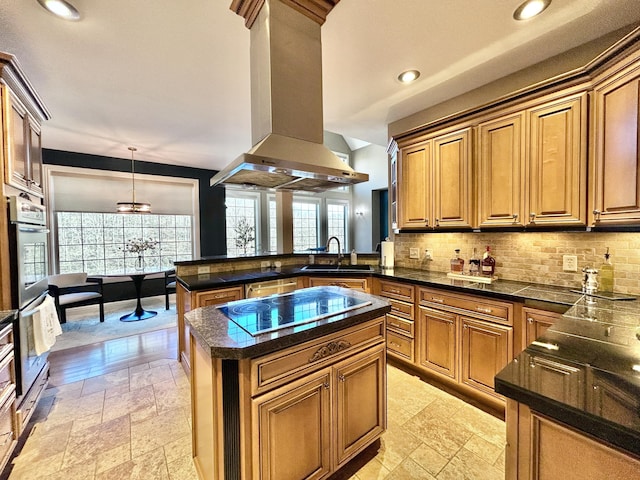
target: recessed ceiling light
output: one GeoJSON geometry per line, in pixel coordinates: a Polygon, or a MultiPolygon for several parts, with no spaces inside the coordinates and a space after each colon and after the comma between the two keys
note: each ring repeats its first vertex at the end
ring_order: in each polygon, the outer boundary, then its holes
{"type": "Polygon", "coordinates": [[[543,12],[550,4],[552,0],[527,0],[518,7],[515,11],[513,15],[515,20],[526,20],[536,16],[543,12]]]}
{"type": "Polygon", "coordinates": [[[60,18],[67,20],[76,21],[80,19],[80,15],[78,11],[75,7],[65,0],[38,0],[41,6],[51,13],[55,15],[60,18]]]}
{"type": "Polygon", "coordinates": [[[406,84],[410,83],[414,81],[420,76],[420,72],[417,70],[410,70],[402,72],[398,77],[398,80],[402,83],[406,84]]]}

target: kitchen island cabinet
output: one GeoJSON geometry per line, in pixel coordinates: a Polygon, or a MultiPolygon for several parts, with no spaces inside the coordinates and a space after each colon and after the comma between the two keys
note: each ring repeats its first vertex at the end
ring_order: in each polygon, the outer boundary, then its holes
{"type": "Polygon", "coordinates": [[[556,478],[580,479],[585,478],[606,478],[619,479],[638,478],[640,470],[640,392],[635,365],[640,365],[637,330],[640,323],[637,301],[619,302],[585,297],[579,301],[521,353],[496,376],[496,390],[507,398],[507,436],[506,469],[507,479],[556,478]],[[579,455],[568,454],[579,451],[579,455]]]}
{"type": "Polygon", "coordinates": [[[243,321],[229,313],[236,306],[242,311],[267,300],[250,299],[225,305],[224,310],[211,306],[193,310],[184,316],[190,328],[192,409],[193,429],[193,456],[200,479],[228,479],[232,478],[293,480],[307,478],[322,479],[336,471],[380,437],[386,427],[385,315],[390,309],[388,303],[377,297],[338,287],[315,287],[269,298],[269,302],[286,297],[299,309],[310,310],[315,297],[320,303],[324,295],[332,296],[329,306],[336,305],[340,298],[347,298],[355,307],[305,323],[252,335],[237,323],[243,321]]]}

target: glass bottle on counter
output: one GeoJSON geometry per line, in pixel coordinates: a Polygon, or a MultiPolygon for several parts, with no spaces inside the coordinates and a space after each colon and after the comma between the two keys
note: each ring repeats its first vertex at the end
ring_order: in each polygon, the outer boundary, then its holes
{"type": "Polygon", "coordinates": [[[613,292],[614,280],[614,268],[610,258],[609,249],[608,246],[606,252],[604,255],[604,260],[602,264],[599,269],[599,282],[600,290],[604,292],[613,292]]]}
{"type": "Polygon", "coordinates": [[[465,260],[460,257],[460,249],[455,249],[455,256],[451,259],[450,263],[451,267],[451,272],[456,273],[463,273],[464,265],[464,261],[465,260]]]}
{"type": "Polygon", "coordinates": [[[492,277],[495,272],[495,262],[496,264],[495,258],[491,255],[490,246],[487,246],[485,252],[481,261],[481,274],[485,276],[492,277]]]}
{"type": "Polygon", "coordinates": [[[473,253],[469,261],[469,274],[473,276],[475,276],[479,275],[480,269],[480,259],[477,255],[477,250],[474,246],[473,251],[473,253]]]}

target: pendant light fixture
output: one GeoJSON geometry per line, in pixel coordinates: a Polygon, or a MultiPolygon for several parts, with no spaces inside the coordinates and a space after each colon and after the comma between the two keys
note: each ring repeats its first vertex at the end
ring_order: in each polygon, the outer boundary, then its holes
{"type": "Polygon", "coordinates": [[[127,147],[131,152],[131,161],[132,183],[132,202],[117,202],[117,213],[151,213],[151,206],[149,203],[141,202],[136,202],[135,189],[135,180],[134,157],[134,152],[138,150],[134,147],[127,147]]]}

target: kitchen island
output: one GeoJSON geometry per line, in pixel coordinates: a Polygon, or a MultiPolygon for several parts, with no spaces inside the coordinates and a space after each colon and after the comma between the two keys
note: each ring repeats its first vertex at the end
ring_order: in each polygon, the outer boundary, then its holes
{"type": "Polygon", "coordinates": [[[584,296],[552,326],[522,352],[496,376],[496,391],[507,397],[507,429],[506,479],[552,478],[584,478],[640,479],[640,301],[618,302],[584,296]]]}
{"type": "Polygon", "coordinates": [[[201,479],[279,479],[324,478],[341,468],[355,456],[378,439],[386,427],[385,315],[390,309],[389,303],[378,297],[339,287],[315,287],[281,295],[228,302],[222,305],[198,308],[184,314],[190,330],[193,448],[194,461],[201,479]]]}

